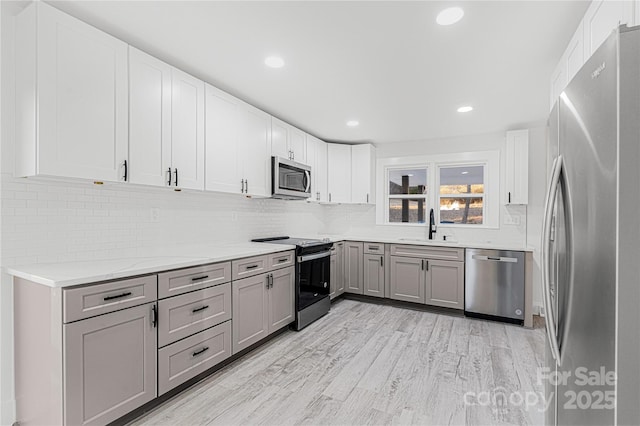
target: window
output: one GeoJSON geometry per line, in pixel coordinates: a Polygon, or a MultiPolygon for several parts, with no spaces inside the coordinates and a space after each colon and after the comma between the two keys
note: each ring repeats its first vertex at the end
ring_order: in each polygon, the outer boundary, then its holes
{"type": "Polygon", "coordinates": [[[480,225],[484,223],[484,169],[484,165],[471,165],[467,166],[439,166],[439,218],[440,224],[476,224],[480,225]]]}
{"type": "Polygon", "coordinates": [[[391,168],[387,169],[388,175],[387,197],[388,201],[387,223],[424,223],[427,209],[427,183],[428,169],[424,168],[409,168],[395,169],[391,168]]]}

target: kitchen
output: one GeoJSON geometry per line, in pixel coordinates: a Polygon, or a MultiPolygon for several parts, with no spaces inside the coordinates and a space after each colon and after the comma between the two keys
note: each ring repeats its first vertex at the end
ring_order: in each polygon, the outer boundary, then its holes
{"type": "MultiPolygon", "coordinates": [[[[450,389],[461,401],[431,400],[423,407],[389,408],[388,417],[360,417],[394,381],[372,371],[386,371],[390,338],[412,340],[394,333],[415,323],[414,340],[437,343],[438,329],[451,334],[449,345],[456,347],[454,328],[462,327],[471,344],[484,337],[515,368],[501,376],[509,391],[524,380],[538,393],[543,387],[534,370],[546,365],[544,328],[529,329],[548,303],[543,287],[543,216],[554,157],[548,154],[549,112],[569,81],[619,23],[640,23],[636,2],[462,3],[461,21],[442,27],[435,20],[447,3],[314,3],[266,4],[205,2],[189,6],[173,3],[103,2],[2,3],[2,328],[0,421],[27,423],[20,389],[34,389],[24,375],[31,369],[51,375],[51,417],[44,423],[107,423],[145,406],[159,405],[155,420],[181,411],[174,405],[205,385],[235,390],[255,367],[253,380],[262,384],[261,365],[272,375],[278,359],[294,357],[286,349],[309,345],[322,335],[329,340],[348,335],[370,352],[342,347],[341,376],[332,378],[325,389],[302,391],[303,406],[289,417],[242,417],[245,405],[214,420],[219,423],[304,422],[304,408],[327,415],[305,420],[314,423],[417,423],[487,424],[492,422],[550,424],[549,411],[477,409],[462,406],[461,388],[450,389]],[[136,309],[155,327],[145,361],[156,366],[154,374],[144,374],[145,395],[126,407],[92,419],[76,417],[81,398],[63,398],[56,384],[71,385],[72,352],[55,346],[79,337],[69,330],[136,309]],[[466,319],[469,249],[498,249],[525,253],[524,303],[516,326],[466,319]],[[301,276],[296,245],[280,246],[250,240],[286,235],[335,243],[329,266],[334,301],[329,312],[298,332],[289,331],[296,297],[287,286],[301,276]],[[204,309],[221,294],[226,312],[199,325],[199,333],[223,332],[225,354],[181,378],[161,380],[164,356],[200,334],[162,329],[165,308],[197,294],[194,309],[204,309]],[[274,158],[311,168],[299,175],[306,201],[271,198],[279,184],[273,178],[274,158]],[[283,313],[281,320],[256,320],[249,308],[245,330],[239,316],[240,284],[259,280],[266,311],[283,313]],[[111,286],[104,298],[123,297],[120,301],[72,312],[72,300],[84,301],[87,284],[109,285],[135,279],[136,297],[111,286]],[[29,345],[44,337],[32,309],[48,306],[52,316],[44,336],[52,342],[47,348],[29,345]],[[388,318],[393,328],[378,335],[356,334],[375,318],[388,318]],[[483,21],[498,32],[522,31],[519,40],[481,38],[483,21]],[[210,284],[172,289],[174,281],[201,279],[210,284]],[[234,43],[214,43],[202,38],[202,31],[213,40],[240,33],[234,43]],[[222,367],[191,390],[196,375],[222,367]],[[359,409],[350,414],[331,405],[338,400],[359,409]],[[434,39],[440,44],[423,55],[413,55],[434,39]],[[531,339],[532,350],[518,353],[520,341],[531,339]],[[378,29],[394,21],[394,38],[378,29]],[[493,64],[501,64],[518,78],[496,72],[493,64]],[[48,355],[29,362],[30,349],[48,355]],[[334,326],[342,333],[333,337],[325,327],[334,326]],[[362,362],[373,368],[357,375],[362,362]],[[361,20],[361,34],[350,23],[361,20]],[[440,72],[431,63],[447,63],[440,72]],[[332,23],[331,32],[318,23],[332,23]],[[58,69],[55,80],[46,71],[58,69]],[[448,84],[430,83],[446,77],[448,84]],[[309,53],[308,42],[319,47],[309,53]]],[[[273,411],[302,403],[284,397],[291,389],[274,385],[285,379],[275,374],[270,390],[273,411]]],[[[194,358],[211,345],[195,346],[194,358]]],[[[404,396],[413,388],[396,384],[404,396]]],[[[209,422],[196,416],[182,422],[209,422]]],[[[449,359],[436,366],[446,373],[449,359]]],[[[579,424],[560,417],[559,424],[579,424]]]]}

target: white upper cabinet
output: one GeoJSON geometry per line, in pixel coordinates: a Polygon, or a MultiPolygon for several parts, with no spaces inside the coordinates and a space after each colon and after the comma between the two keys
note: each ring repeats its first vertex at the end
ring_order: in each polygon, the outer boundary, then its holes
{"type": "Polygon", "coordinates": [[[175,68],[172,68],[171,113],[171,161],[173,178],[171,185],[182,188],[204,190],[204,181],[205,177],[204,168],[204,103],[205,93],[204,82],[175,68]]]}
{"type": "Polygon", "coordinates": [[[240,156],[242,159],[242,174],[244,177],[244,193],[251,196],[267,197],[271,195],[271,182],[270,178],[271,174],[271,116],[263,111],[243,102],[240,114],[240,127],[239,140],[240,156]]]}
{"type": "Polygon", "coordinates": [[[375,204],[375,148],[370,144],[361,144],[351,146],[351,182],[352,187],[351,202],[361,204],[375,204]]]}
{"type": "Polygon", "coordinates": [[[626,24],[633,25],[634,1],[626,1],[594,0],[589,7],[583,19],[584,41],[585,48],[584,55],[584,60],[588,59],[617,26],[621,24],[626,24]]]}
{"type": "Polygon", "coordinates": [[[324,202],[328,202],[327,179],[327,145],[324,141],[307,134],[307,164],[312,167],[311,192],[312,196],[310,198],[311,201],[324,202]]]}
{"type": "Polygon", "coordinates": [[[204,83],[197,79],[151,56],[131,47],[129,51],[129,72],[130,76],[129,113],[130,128],[128,173],[132,183],[200,190],[204,189],[204,83]]]}
{"type": "Polygon", "coordinates": [[[127,44],[41,2],[34,2],[16,18],[16,176],[42,175],[92,179],[103,181],[124,181],[124,163],[127,159],[128,137],[128,95],[127,44]]]}
{"type": "Polygon", "coordinates": [[[236,98],[212,86],[207,84],[206,89],[205,109],[206,113],[205,126],[206,178],[205,190],[232,193],[244,193],[244,178],[242,174],[242,160],[239,156],[239,143],[240,119],[242,102],[236,98]]]}
{"type": "Polygon", "coordinates": [[[640,0],[615,1],[609,0],[594,0],[590,5],[554,71],[551,76],[550,87],[551,98],[550,105],[551,109],[559,96],[575,75],[589,58],[616,27],[622,24],[634,25],[640,22],[640,0]],[[636,14],[634,18],[634,9],[636,14]]]}
{"type": "Polygon", "coordinates": [[[506,138],[506,185],[505,204],[528,204],[528,130],[507,131],[506,138]]]}
{"type": "Polygon", "coordinates": [[[297,128],[272,116],[271,130],[272,134],[272,146],[271,155],[276,156],[306,164],[307,158],[305,133],[297,128]]]}
{"type": "Polygon", "coordinates": [[[129,155],[128,170],[130,183],[164,186],[168,186],[168,168],[171,164],[171,66],[151,56],[132,47],[129,47],[129,80],[130,84],[129,101],[129,155]]]}
{"type": "Polygon", "coordinates": [[[351,145],[327,143],[328,153],[328,165],[327,169],[328,177],[328,201],[332,203],[351,203],[351,145]]]}
{"type": "Polygon", "coordinates": [[[206,190],[265,197],[270,196],[270,186],[271,116],[264,112],[212,86],[206,85],[206,190]]]}

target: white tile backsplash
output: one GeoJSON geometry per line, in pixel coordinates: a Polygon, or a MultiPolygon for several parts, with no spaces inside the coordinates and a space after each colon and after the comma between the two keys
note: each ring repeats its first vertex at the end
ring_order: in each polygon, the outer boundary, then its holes
{"type": "Polygon", "coordinates": [[[288,201],[268,199],[248,199],[240,195],[182,191],[178,192],[169,189],[119,184],[96,185],[90,182],[58,181],[28,178],[15,178],[8,174],[1,175],[3,266],[30,263],[82,260],[96,258],[113,258],[135,254],[148,248],[165,247],[169,252],[177,245],[190,243],[247,241],[253,238],[274,235],[312,235],[325,232],[324,207],[303,201],[288,201]]]}

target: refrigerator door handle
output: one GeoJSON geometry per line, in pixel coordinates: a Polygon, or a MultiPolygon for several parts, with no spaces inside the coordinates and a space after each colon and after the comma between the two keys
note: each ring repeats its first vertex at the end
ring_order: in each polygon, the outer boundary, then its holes
{"type": "Polygon", "coordinates": [[[551,276],[550,263],[550,253],[549,246],[551,239],[552,221],[552,217],[563,166],[563,158],[560,154],[554,161],[552,169],[552,175],[547,194],[543,219],[543,229],[541,246],[542,268],[543,302],[546,316],[545,320],[547,332],[552,354],[557,363],[560,364],[561,360],[556,330],[557,328],[552,305],[550,283],[551,276]]]}

